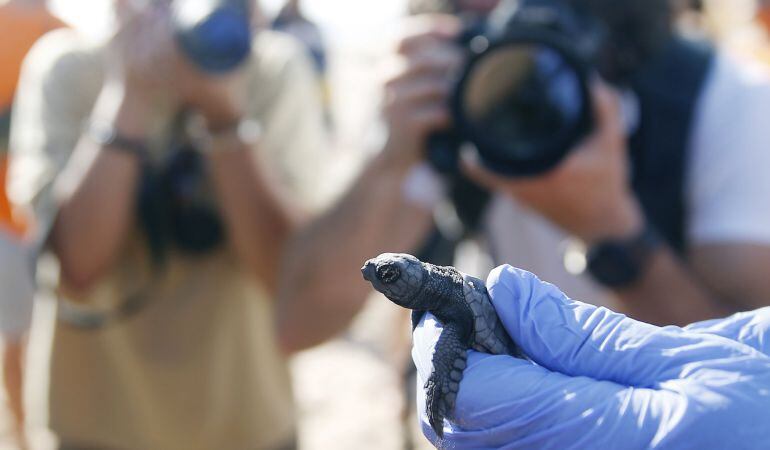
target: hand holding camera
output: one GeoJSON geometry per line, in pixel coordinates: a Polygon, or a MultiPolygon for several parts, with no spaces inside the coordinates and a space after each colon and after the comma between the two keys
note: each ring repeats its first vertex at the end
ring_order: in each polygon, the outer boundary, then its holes
{"type": "Polygon", "coordinates": [[[241,117],[241,109],[236,99],[243,98],[245,87],[241,67],[251,53],[251,13],[248,3],[240,0],[194,0],[178,2],[151,2],[147,4],[126,3],[120,15],[122,20],[119,31],[112,37],[108,78],[104,90],[111,90],[124,103],[130,101],[132,116],[145,119],[158,103],[163,101],[198,110],[214,129],[229,126],[241,117]]]}
{"type": "Polygon", "coordinates": [[[562,2],[550,0],[529,0],[520,2],[504,1],[487,17],[472,17],[454,23],[453,33],[440,32],[446,25],[440,16],[422,16],[422,32],[408,36],[398,49],[406,61],[400,74],[388,83],[386,116],[390,125],[391,143],[398,141],[397,148],[413,157],[426,157],[438,171],[454,176],[462,172],[486,188],[512,195],[567,231],[591,244],[607,239],[629,237],[644,227],[642,211],[631,190],[625,125],[620,121],[621,111],[618,94],[600,79],[599,75],[622,87],[644,55],[651,53],[656,42],[621,63],[607,56],[612,37],[608,30],[585,11],[562,2]],[[460,166],[460,153],[470,143],[478,157],[460,166]],[[440,60],[441,55],[452,53],[452,60],[440,60]],[[425,123],[425,116],[435,119],[425,123]]]}
{"type": "Polygon", "coordinates": [[[642,212],[630,188],[627,150],[618,94],[603,82],[597,81],[592,86],[596,128],[584,141],[575,147],[557,167],[543,175],[532,178],[513,178],[501,176],[481,166],[475,157],[463,157],[463,169],[468,176],[489,189],[507,194],[519,200],[571,234],[580,238],[590,245],[607,239],[626,238],[640,232],[644,225],[642,212]]]}
{"type": "Polygon", "coordinates": [[[452,84],[451,73],[455,72],[462,61],[462,50],[453,43],[460,30],[460,22],[454,16],[435,16],[415,18],[406,23],[403,36],[397,43],[397,56],[391,60],[389,79],[385,82],[383,114],[389,130],[389,139],[385,154],[407,167],[424,158],[426,141],[431,134],[450,126],[450,113],[448,102],[452,84]]]}
{"type": "Polygon", "coordinates": [[[246,79],[242,68],[251,53],[252,35],[251,15],[252,9],[249,0],[197,0],[173,3],[171,13],[171,25],[176,44],[175,67],[177,78],[175,85],[182,104],[197,110],[204,116],[210,129],[216,131],[230,127],[241,119],[246,90],[246,79]]]}
{"type": "Polygon", "coordinates": [[[168,30],[168,13],[167,8],[146,5],[142,7],[127,1],[118,12],[119,27],[110,40],[105,52],[106,64],[105,82],[94,111],[93,120],[114,125],[123,136],[135,139],[145,138],[153,120],[157,118],[158,104],[173,102],[173,94],[168,88],[173,77],[172,57],[174,50],[174,45],[168,30]]]}
{"type": "Polygon", "coordinates": [[[244,114],[244,105],[247,83],[246,74],[241,70],[221,75],[213,75],[202,72],[195,68],[184,58],[178,57],[176,63],[176,82],[174,88],[181,106],[198,112],[203,116],[210,131],[215,132],[221,131],[231,128],[241,120],[244,114]]]}

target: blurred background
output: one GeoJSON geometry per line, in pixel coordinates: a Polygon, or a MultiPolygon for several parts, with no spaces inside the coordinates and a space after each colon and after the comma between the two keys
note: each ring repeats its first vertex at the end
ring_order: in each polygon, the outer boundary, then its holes
{"type": "MultiPolygon", "coordinates": [[[[404,374],[409,366],[409,319],[405,313],[377,295],[370,295],[363,308],[347,331],[323,345],[298,353],[290,362],[291,377],[298,410],[298,440],[300,449],[380,449],[425,448],[430,446],[421,436],[411,403],[413,392],[404,374]]],[[[366,163],[363,150],[376,132],[382,94],[381,75],[376,69],[391,50],[391,43],[407,10],[407,0],[304,0],[301,5],[305,18],[319,26],[325,50],[325,79],[321,81],[325,110],[325,121],[334,155],[332,173],[336,183],[329,189],[341,192],[366,163]]],[[[19,409],[25,409],[23,428],[28,448],[55,448],[55,439],[43,425],[47,419],[48,356],[53,338],[54,300],[49,294],[42,294],[35,308],[35,335],[29,337],[27,355],[21,357],[18,340],[7,339],[4,373],[6,390],[2,419],[0,448],[19,448],[19,409]],[[13,392],[21,389],[25,392],[23,402],[13,392]]],[[[711,41],[737,58],[770,64],[770,53],[766,33],[757,19],[757,3],[751,0],[704,0],[699,11],[691,10],[690,2],[671,0],[683,9],[678,22],[683,33],[711,41]]],[[[110,0],[50,0],[49,7],[54,16],[95,40],[106,38],[114,29],[110,0]]],[[[457,250],[456,265],[470,273],[481,276],[494,264],[476,242],[465,242],[457,250]]],[[[263,20],[272,21],[284,5],[283,0],[260,0],[263,20]]],[[[0,38],[5,38],[5,31],[0,27],[0,38]]]]}
{"type": "MultiPolygon", "coordinates": [[[[419,448],[433,448],[422,438],[414,414],[405,419],[405,396],[403,382],[404,364],[408,363],[409,323],[405,313],[374,294],[355,323],[343,337],[294,357],[291,366],[300,419],[299,440],[301,448],[314,449],[398,449],[413,445],[419,448]]],[[[377,115],[381,77],[372,71],[389,49],[397,22],[406,12],[406,0],[306,0],[302,2],[302,12],[321,29],[329,61],[326,71],[329,105],[333,119],[333,145],[340,149],[336,172],[340,174],[340,186],[345,185],[361,166],[360,147],[371,132],[372,122],[377,115]]],[[[47,420],[46,403],[48,377],[47,356],[50,352],[51,326],[41,325],[37,336],[32,336],[24,387],[27,407],[26,424],[30,448],[55,448],[55,438],[41,425],[47,420]]],[[[115,26],[111,1],[51,0],[48,4],[53,15],[93,39],[104,39],[115,26]]],[[[3,407],[0,448],[18,449],[18,435],[11,412],[3,407]]],[[[54,299],[47,296],[38,303],[35,320],[43,324],[55,321],[54,299]]],[[[258,3],[268,17],[274,17],[283,5],[283,0],[262,0],[258,3]]]]}

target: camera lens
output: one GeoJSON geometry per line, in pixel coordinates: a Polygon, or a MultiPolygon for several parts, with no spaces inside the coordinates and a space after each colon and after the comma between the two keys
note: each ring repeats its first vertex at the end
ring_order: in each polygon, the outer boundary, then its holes
{"type": "Polygon", "coordinates": [[[512,42],[491,48],[470,64],[460,88],[457,108],[461,125],[479,150],[482,160],[493,170],[506,175],[533,175],[554,167],[587,130],[591,121],[590,105],[584,72],[558,49],[543,44],[512,42]]]}
{"type": "Polygon", "coordinates": [[[177,40],[186,57],[200,69],[210,73],[223,73],[234,69],[247,59],[251,51],[251,42],[252,38],[249,9],[242,0],[189,0],[184,2],[175,3],[174,16],[177,40]]]}

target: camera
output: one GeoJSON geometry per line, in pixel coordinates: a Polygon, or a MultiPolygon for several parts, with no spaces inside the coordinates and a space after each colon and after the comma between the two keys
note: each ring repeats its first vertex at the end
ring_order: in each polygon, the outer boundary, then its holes
{"type": "Polygon", "coordinates": [[[251,18],[252,14],[251,0],[177,0],[172,5],[172,24],[176,40],[186,58],[202,71],[215,74],[226,73],[241,65],[251,54],[252,36],[251,18]]]}
{"type": "Polygon", "coordinates": [[[544,173],[558,165],[573,147],[592,130],[594,123],[590,84],[600,62],[607,33],[599,20],[565,0],[531,0],[503,1],[489,16],[467,25],[459,40],[468,53],[467,63],[461,72],[450,100],[454,124],[453,130],[434,135],[429,139],[428,158],[441,173],[457,173],[459,151],[467,142],[475,145],[483,165],[499,174],[507,176],[533,176],[544,173]]]}
{"type": "Polygon", "coordinates": [[[140,226],[144,232],[153,262],[159,267],[163,266],[169,251],[173,250],[192,257],[205,256],[218,250],[225,241],[226,237],[224,222],[215,196],[208,162],[201,150],[200,136],[195,135],[195,122],[191,120],[191,111],[182,109],[172,123],[172,134],[167,144],[168,150],[162,159],[156,160],[144,159],[142,167],[142,179],[139,186],[137,208],[140,226]]]}

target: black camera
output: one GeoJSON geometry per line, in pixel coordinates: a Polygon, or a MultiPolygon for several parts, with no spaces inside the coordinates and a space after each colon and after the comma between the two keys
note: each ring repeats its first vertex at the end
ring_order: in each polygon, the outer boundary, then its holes
{"type": "Polygon", "coordinates": [[[601,23],[591,15],[578,10],[566,0],[531,0],[503,1],[489,16],[467,27],[459,40],[469,54],[468,62],[462,71],[451,99],[451,107],[455,125],[453,130],[432,136],[428,147],[428,159],[442,173],[456,173],[460,149],[467,142],[475,146],[484,165],[495,172],[507,176],[531,176],[543,173],[558,165],[571,149],[592,130],[594,121],[590,85],[607,35],[601,23]]]}
{"type": "Polygon", "coordinates": [[[172,137],[168,143],[169,151],[160,161],[144,161],[138,199],[138,214],[154,263],[159,266],[163,265],[169,251],[173,249],[190,256],[204,256],[219,249],[225,240],[225,228],[217,201],[214,195],[209,164],[200,149],[200,143],[191,130],[189,110],[179,112],[172,125],[172,137]]]}
{"type": "Polygon", "coordinates": [[[203,71],[210,73],[226,73],[237,67],[245,61],[251,53],[252,39],[252,28],[251,23],[252,13],[251,0],[177,0],[172,5],[172,22],[177,42],[186,58],[203,71]]]}

